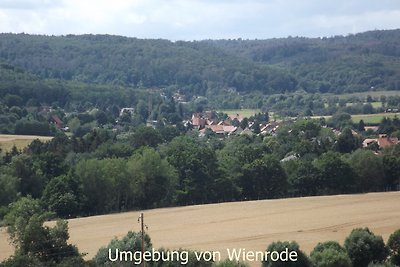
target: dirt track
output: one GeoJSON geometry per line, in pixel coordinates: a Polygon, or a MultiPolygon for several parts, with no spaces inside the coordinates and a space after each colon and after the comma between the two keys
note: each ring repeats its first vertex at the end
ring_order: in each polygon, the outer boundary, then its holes
{"type": "MultiPolygon", "coordinates": [[[[162,247],[173,249],[181,248],[220,251],[225,258],[227,248],[245,248],[246,250],[261,251],[265,250],[268,244],[276,240],[296,240],[304,251],[310,252],[319,241],[336,240],[342,243],[354,227],[368,227],[375,233],[383,236],[386,242],[389,235],[400,227],[400,191],[390,193],[381,193],[299,198],[216,204],[149,210],[144,212],[145,216],[145,222],[149,227],[148,232],[152,239],[153,246],[157,248],[162,247]]],[[[117,214],[74,219],[69,221],[71,243],[77,244],[81,252],[88,252],[88,258],[93,257],[98,249],[106,244],[115,236],[120,237],[126,234],[129,230],[140,231],[137,220],[140,212],[130,212],[117,214]]],[[[7,244],[4,228],[0,233],[0,261],[12,253],[12,248],[7,244]]],[[[257,262],[252,266],[260,266],[257,262]]]]}

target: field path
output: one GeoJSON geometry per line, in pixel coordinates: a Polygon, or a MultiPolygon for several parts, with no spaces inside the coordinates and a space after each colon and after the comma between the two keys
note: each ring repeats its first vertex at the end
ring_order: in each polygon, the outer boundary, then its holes
{"type": "MultiPolygon", "coordinates": [[[[176,249],[180,248],[219,251],[226,258],[226,248],[245,248],[246,250],[261,251],[265,250],[268,244],[277,240],[296,240],[300,245],[301,249],[309,253],[318,242],[332,240],[343,242],[354,227],[369,227],[375,234],[382,235],[385,241],[391,233],[400,228],[400,192],[390,192],[388,193],[378,193],[298,198],[227,203],[158,209],[144,211],[146,224],[154,247],[176,249]]],[[[83,218],[69,220],[70,242],[77,245],[81,252],[88,253],[87,258],[92,258],[100,247],[106,245],[114,237],[122,237],[130,230],[139,231],[138,219],[140,212],[123,213],[83,218]]],[[[0,260],[11,254],[13,249],[7,244],[5,231],[3,228],[0,232],[0,260]]],[[[260,266],[257,262],[252,266],[260,266]]]]}

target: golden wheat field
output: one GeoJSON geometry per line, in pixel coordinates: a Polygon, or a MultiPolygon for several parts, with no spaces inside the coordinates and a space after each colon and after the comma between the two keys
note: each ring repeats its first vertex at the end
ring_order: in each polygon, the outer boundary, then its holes
{"type": "MultiPolygon", "coordinates": [[[[375,234],[382,235],[386,242],[391,233],[400,228],[400,192],[389,192],[352,195],[346,195],[251,201],[157,209],[144,211],[144,218],[154,247],[158,248],[162,247],[173,249],[183,248],[197,250],[205,250],[220,251],[223,257],[227,257],[226,250],[236,248],[244,248],[248,251],[263,251],[272,242],[278,240],[296,240],[300,245],[301,249],[309,253],[319,241],[336,240],[343,244],[344,239],[348,236],[352,229],[358,227],[369,227],[375,234]]],[[[138,220],[140,212],[123,213],[74,219],[69,221],[70,242],[77,245],[81,252],[88,253],[87,258],[92,258],[100,247],[107,245],[112,238],[124,236],[129,230],[140,231],[138,220]]],[[[12,253],[12,248],[8,243],[4,227],[0,233],[0,261],[12,253]]],[[[253,261],[252,266],[260,265],[253,261]]]]}
{"type": "Polygon", "coordinates": [[[44,136],[24,135],[9,135],[1,134],[0,137],[0,149],[4,150],[5,151],[10,151],[14,145],[15,145],[17,149],[22,149],[29,145],[32,141],[38,139],[42,141],[47,141],[52,139],[54,137],[44,136]]]}

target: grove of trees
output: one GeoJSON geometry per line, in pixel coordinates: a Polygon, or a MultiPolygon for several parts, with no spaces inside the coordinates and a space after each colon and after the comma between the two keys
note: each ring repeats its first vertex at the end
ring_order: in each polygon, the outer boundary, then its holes
{"type": "Polygon", "coordinates": [[[44,209],[55,213],[62,218],[66,218],[138,209],[244,200],[270,199],[289,197],[396,190],[399,186],[400,170],[400,150],[398,145],[383,150],[379,156],[371,149],[362,149],[358,137],[345,127],[341,135],[335,136],[332,131],[319,125],[318,121],[299,120],[282,126],[275,136],[231,136],[224,139],[214,136],[198,137],[195,131],[182,132],[173,126],[165,126],[155,129],[143,126],[124,134],[122,139],[111,131],[104,129],[93,129],[83,136],[70,138],[61,133],[46,143],[35,139],[24,151],[15,150],[2,154],[0,182],[0,214],[2,218],[8,211],[8,205],[22,197],[30,196],[39,201],[44,209]]]}

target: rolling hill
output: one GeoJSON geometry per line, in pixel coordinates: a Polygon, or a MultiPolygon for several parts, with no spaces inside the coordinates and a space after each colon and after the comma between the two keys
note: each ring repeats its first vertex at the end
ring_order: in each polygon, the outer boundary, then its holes
{"type": "Polygon", "coordinates": [[[46,36],[22,34],[0,34],[0,60],[34,74],[42,78],[52,78],[77,81],[88,83],[107,84],[147,88],[173,86],[188,94],[196,94],[205,95],[208,91],[221,92],[225,89],[233,89],[242,92],[260,91],[267,94],[304,90],[308,92],[335,93],[377,90],[400,90],[400,63],[398,59],[400,54],[400,30],[389,30],[368,32],[347,36],[338,36],[327,38],[313,38],[291,37],[279,39],[259,40],[226,40],[180,41],[174,42],[158,39],[142,39],[105,35],[84,35],[46,36]]]}

